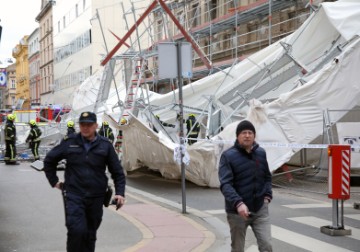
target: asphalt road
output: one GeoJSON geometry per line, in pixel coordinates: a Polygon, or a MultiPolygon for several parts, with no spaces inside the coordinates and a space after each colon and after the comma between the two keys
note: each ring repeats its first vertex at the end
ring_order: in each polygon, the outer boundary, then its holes
{"type": "MultiPolygon", "coordinates": [[[[7,166],[0,163],[0,252],[54,252],[66,250],[66,229],[64,225],[64,215],[62,199],[59,191],[50,187],[43,173],[30,168],[30,163],[24,163],[18,166],[7,166]]],[[[334,237],[320,233],[320,226],[331,224],[332,218],[331,202],[326,195],[320,195],[274,188],[274,198],[270,205],[270,210],[274,251],[294,252],[307,251],[326,252],[337,251],[359,251],[360,231],[360,211],[352,207],[353,200],[345,201],[344,215],[345,229],[351,229],[353,235],[334,237]]],[[[186,183],[186,216],[192,218],[216,235],[216,241],[209,251],[228,251],[230,242],[227,222],[223,208],[224,204],[223,197],[218,189],[214,188],[199,187],[191,183],[186,183]]],[[[176,211],[181,212],[183,206],[180,181],[163,179],[159,174],[145,170],[141,170],[127,174],[127,192],[134,195],[138,195],[160,205],[176,211]]],[[[133,224],[113,211],[105,208],[103,221],[98,233],[97,252],[123,251],[142,240],[141,231],[133,224]]],[[[246,252],[257,251],[255,236],[250,229],[246,239],[246,252]]],[[[127,197],[127,204],[134,200],[127,197]]],[[[169,252],[174,250],[169,246],[169,252]]],[[[63,172],[59,172],[61,178],[63,172]]]]}
{"type": "MultiPolygon", "coordinates": [[[[274,198],[270,205],[270,210],[274,251],[294,252],[311,251],[321,252],[322,251],[330,252],[347,251],[360,251],[359,247],[360,241],[360,211],[353,208],[354,200],[351,199],[344,202],[344,222],[346,230],[351,229],[353,235],[347,236],[330,236],[320,232],[320,226],[332,225],[332,202],[326,195],[286,189],[277,188],[273,188],[274,198]]],[[[158,173],[142,169],[144,170],[134,172],[128,175],[127,184],[131,187],[160,198],[167,204],[177,203],[180,212],[183,206],[181,182],[177,180],[169,180],[163,179],[158,173]]],[[[213,223],[213,227],[221,230],[223,236],[228,235],[226,216],[223,210],[224,206],[223,197],[218,188],[212,188],[200,187],[188,182],[186,185],[186,208],[190,211],[193,209],[199,210],[204,213],[207,213],[221,221],[213,223]]],[[[247,239],[246,244],[247,252],[257,251],[256,240],[250,229],[247,234],[247,239]]],[[[213,218],[208,222],[212,225],[213,218]]]]}

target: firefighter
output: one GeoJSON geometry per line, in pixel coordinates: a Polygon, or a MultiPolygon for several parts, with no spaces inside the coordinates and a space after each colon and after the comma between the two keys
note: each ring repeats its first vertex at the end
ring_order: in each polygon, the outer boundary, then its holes
{"type": "MultiPolygon", "coordinates": [[[[169,123],[163,122],[165,121],[160,120],[160,117],[161,116],[157,115],[155,116],[161,125],[165,127],[170,127],[175,128],[175,125],[169,123]]],[[[157,134],[158,132],[158,131],[153,125],[153,129],[157,134]]]]}
{"type": "Polygon", "coordinates": [[[105,120],[102,124],[102,125],[99,131],[98,132],[99,135],[104,137],[108,138],[111,143],[115,142],[114,141],[114,135],[112,130],[109,126],[109,123],[106,121],[105,120]]]}
{"type": "MultiPolygon", "coordinates": [[[[116,140],[115,145],[115,149],[117,153],[121,153],[122,151],[123,135],[123,134],[122,130],[119,130],[116,140]]],[[[121,126],[122,125],[125,125],[127,122],[128,121],[124,118],[123,117],[120,121],[121,126]]]]}
{"type": "Polygon", "coordinates": [[[72,121],[68,121],[67,124],[67,133],[66,135],[68,136],[72,134],[76,133],[75,126],[74,122],[72,121]]]}
{"type": "MultiPolygon", "coordinates": [[[[189,116],[187,120],[186,121],[187,132],[188,138],[197,138],[199,134],[200,130],[200,125],[196,120],[195,114],[189,114],[189,116]]],[[[191,145],[197,141],[198,140],[193,139],[189,139],[188,143],[191,145]]]]}
{"type": "Polygon", "coordinates": [[[26,142],[30,144],[29,145],[33,154],[35,161],[38,160],[40,160],[39,152],[38,151],[41,140],[40,137],[42,133],[42,132],[38,126],[37,125],[35,120],[31,120],[30,119],[29,124],[31,128],[28,137],[26,138],[26,142]]]}
{"type": "Polygon", "coordinates": [[[5,164],[11,165],[15,164],[19,164],[16,160],[16,144],[15,146],[16,140],[16,128],[14,124],[15,117],[16,116],[12,114],[8,114],[5,129],[5,141],[6,147],[5,156],[4,158],[5,164]]]}

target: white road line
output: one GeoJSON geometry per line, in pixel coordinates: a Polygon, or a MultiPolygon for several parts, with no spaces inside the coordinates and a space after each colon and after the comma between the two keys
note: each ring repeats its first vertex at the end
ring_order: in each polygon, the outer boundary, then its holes
{"type": "Polygon", "coordinates": [[[224,209],[219,209],[221,210],[206,210],[205,212],[209,214],[215,214],[213,215],[220,214],[225,214],[226,213],[224,209]]]}
{"type": "Polygon", "coordinates": [[[357,220],[360,220],[360,214],[346,214],[343,216],[357,220]]]}
{"type": "MultiPolygon", "coordinates": [[[[298,204],[286,205],[282,205],[282,206],[293,209],[298,209],[315,208],[330,208],[332,207],[332,203],[321,203],[319,204],[298,204]]],[[[344,204],[344,207],[354,207],[350,204],[344,204]]]]}
{"type": "Polygon", "coordinates": [[[333,245],[327,243],[307,236],[299,234],[283,228],[272,225],[272,237],[276,239],[292,245],[301,248],[311,251],[318,252],[327,252],[331,251],[342,252],[348,252],[352,251],[333,245]]]}
{"type": "MultiPolygon", "coordinates": [[[[303,224],[318,228],[320,229],[321,226],[325,226],[330,225],[332,224],[332,220],[326,220],[315,217],[309,216],[305,217],[301,217],[287,218],[290,220],[303,224]]],[[[347,237],[355,239],[360,240],[360,229],[352,227],[347,226],[345,221],[345,229],[351,229],[351,232],[352,234],[348,236],[347,237]]]]}

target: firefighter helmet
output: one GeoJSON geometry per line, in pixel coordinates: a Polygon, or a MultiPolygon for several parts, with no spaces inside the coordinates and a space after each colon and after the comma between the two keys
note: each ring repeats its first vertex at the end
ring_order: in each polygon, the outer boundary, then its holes
{"type": "Polygon", "coordinates": [[[14,121],[15,119],[15,115],[13,114],[8,114],[7,116],[7,120],[14,121]]]}
{"type": "Polygon", "coordinates": [[[123,125],[127,123],[127,120],[124,118],[122,118],[120,122],[122,126],[123,125]]]}
{"type": "Polygon", "coordinates": [[[74,122],[72,121],[68,121],[67,123],[67,127],[71,128],[74,127],[74,122]]]}
{"type": "Polygon", "coordinates": [[[36,125],[36,121],[34,120],[30,120],[29,123],[31,126],[35,126],[36,125]]]}
{"type": "Polygon", "coordinates": [[[105,121],[102,123],[104,126],[108,126],[109,124],[109,122],[105,121]]]}

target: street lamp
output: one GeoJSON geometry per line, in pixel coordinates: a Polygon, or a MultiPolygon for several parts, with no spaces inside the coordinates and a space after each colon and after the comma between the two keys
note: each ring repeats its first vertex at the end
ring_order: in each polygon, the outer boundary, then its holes
{"type": "Polygon", "coordinates": [[[12,59],[11,58],[8,58],[4,59],[2,60],[4,61],[0,60],[0,65],[4,64],[2,63],[5,62],[7,63],[10,64],[14,63],[12,59]]]}

